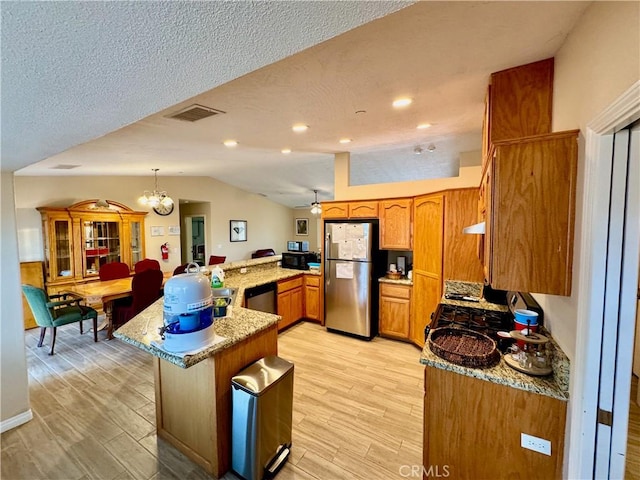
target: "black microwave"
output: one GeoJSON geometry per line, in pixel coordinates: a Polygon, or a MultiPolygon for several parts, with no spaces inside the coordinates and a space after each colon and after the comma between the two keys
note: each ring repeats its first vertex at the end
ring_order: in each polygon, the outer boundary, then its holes
{"type": "Polygon", "coordinates": [[[309,270],[309,263],[317,262],[317,256],[315,253],[297,252],[282,252],[281,267],[286,268],[304,270],[309,270]]]}
{"type": "Polygon", "coordinates": [[[309,242],[307,241],[288,241],[287,244],[287,250],[290,252],[308,252],[309,250],[309,242]]]}

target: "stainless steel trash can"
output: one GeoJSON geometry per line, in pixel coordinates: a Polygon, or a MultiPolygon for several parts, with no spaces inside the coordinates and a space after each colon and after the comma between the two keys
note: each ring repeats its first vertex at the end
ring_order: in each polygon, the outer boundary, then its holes
{"type": "Polygon", "coordinates": [[[268,356],[249,366],[232,378],[232,469],[245,480],[258,480],[274,476],[288,458],[291,446],[292,435],[293,372],[294,364],[276,356],[268,356]]]}

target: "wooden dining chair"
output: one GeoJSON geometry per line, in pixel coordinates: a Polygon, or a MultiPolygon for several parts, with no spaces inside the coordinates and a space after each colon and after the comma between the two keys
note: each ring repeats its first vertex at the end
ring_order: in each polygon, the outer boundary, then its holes
{"type": "Polygon", "coordinates": [[[130,305],[122,306],[116,305],[113,314],[114,324],[118,325],[122,325],[146,308],[162,296],[161,292],[163,280],[163,274],[161,270],[149,269],[135,274],[132,279],[131,292],[132,290],[132,300],[130,305]]]}
{"type": "Polygon", "coordinates": [[[126,263],[120,262],[113,262],[102,265],[99,270],[99,277],[101,281],[112,280],[121,278],[125,278],[130,276],[130,271],[129,267],[126,263]]]}
{"type": "Polygon", "coordinates": [[[57,327],[76,322],[80,322],[80,333],[83,334],[83,320],[93,320],[94,343],[98,341],[97,336],[97,310],[80,304],[81,299],[65,293],[57,295],[53,295],[49,297],[43,289],[29,285],[23,284],[22,290],[35,318],[37,324],[41,329],[40,337],[38,347],[42,347],[47,327],[52,329],[52,337],[50,355],[54,354],[57,327]]]}
{"type": "Polygon", "coordinates": [[[226,256],[221,256],[211,255],[209,259],[208,265],[210,265],[223,264],[226,260],[226,256]]]}
{"type": "Polygon", "coordinates": [[[134,272],[139,273],[148,269],[161,270],[160,264],[158,260],[146,258],[134,264],[134,272]]]}

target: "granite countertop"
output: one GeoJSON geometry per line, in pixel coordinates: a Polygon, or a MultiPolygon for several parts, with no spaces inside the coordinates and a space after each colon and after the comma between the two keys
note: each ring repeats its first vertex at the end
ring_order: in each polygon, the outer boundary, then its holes
{"type": "Polygon", "coordinates": [[[412,286],[413,284],[412,280],[409,279],[405,277],[397,280],[386,278],[388,277],[382,277],[378,279],[379,283],[384,283],[401,285],[412,286]]]}
{"type": "Polygon", "coordinates": [[[427,366],[434,367],[491,382],[539,394],[565,401],[569,399],[569,362],[567,358],[554,341],[553,375],[542,377],[531,376],[520,372],[508,366],[502,357],[497,365],[489,368],[471,368],[454,364],[434,354],[426,343],[421,353],[420,362],[427,366]]]}
{"type": "Polygon", "coordinates": [[[161,298],[113,333],[115,337],[148,352],[153,355],[183,368],[191,367],[210,356],[276,324],[280,320],[280,316],[247,309],[234,305],[229,316],[215,319],[213,326],[216,336],[224,337],[224,341],[217,343],[193,355],[172,354],[154,346],[150,342],[160,342],[161,338],[158,332],[163,325],[163,298],[161,298]],[[143,334],[146,328],[147,333],[143,334]]]}
{"type": "Polygon", "coordinates": [[[225,279],[225,287],[237,289],[236,297],[227,317],[215,319],[213,328],[217,336],[226,338],[222,341],[193,355],[172,354],[154,346],[150,342],[160,342],[161,338],[158,332],[163,323],[163,297],[114,332],[115,337],[144,350],[153,355],[163,359],[183,368],[187,368],[196,364],[210,356],[235,344],[275,324],[282,318],[278,315],[243,308],[245,289],[297,276],[303,274],[320,276],[320,272],[296,270],[277,267],[272,257],[268,257],[272,260],[266,263],[262,258],[259,262],[246,261],[242,266],[247,266],[249,271],[245,274],[231,273],[225,279]],[[146,335],[141,333],[146,330],[146,335]]]}
{"type": "MultiPolygon", "coordinates": [[[[425,365],[450,371],[487,381],[547,396],[565,401],[569,399],[569,380],[570,364],[569,360],[550,334],[543,329],[542,333],[548,337],[553,347],[552,374],[544,377],[531,376],[517,371],[506,364],[502,355],[499,364],[489,368],[470,368],[454,364],[438,356],[430,350],[427,341],[421,353],[420,362],[425,365]]],[[[459,293],[480,298],[482,294],[482,284],[478,283],[446,280],[445,285],[445,293],[459,293]]],[[[479,302],[472,302],[447,299],[443,296],[441,303],[498,311],[509,311],[507,306],[487,302],[481,298],[479,302]]]]}

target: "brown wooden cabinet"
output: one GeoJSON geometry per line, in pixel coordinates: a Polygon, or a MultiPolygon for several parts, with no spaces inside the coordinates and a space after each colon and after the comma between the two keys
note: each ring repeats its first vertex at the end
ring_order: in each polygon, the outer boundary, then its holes
{"type": "Polygon", "coordinates": [[[378,201],[359,201],[357,202],[349,202],[349,218],[378,218],[378,201]]]}
{"type": "MultiPolygon", "coordinates": [[[[44,288],[44,277],[43,262],[39,261],[32,262],[21,262],[20,266],[21,284],[26,284],[40,288],[44,288]]],[[[37,328],[37,324],[34,317],[31,309],[28,304],[24,294],[22,294],[23,316],[25,329],[37,328]]]]}
{"type": "Polygon", "coordinates": [[[577,139],[579,131],[575,130],[500,142],[494,145],[495,151],[484,180],[485,214],[486,225],[484,262],[487,277],[493,288],[559,295],[571,295],[571,289],[577,160],[577,139]]]}
{"type": "Polygon", "coordinates": [[[566,414],[566,402],[558,399],[497,384],[433,367],[425,367],[423,466],[448,466],[448,476],[458,479],[481,478],[562,478],[562,471],[566,414]],[[521,447],[521,432],[551,441],[551,455],[547,456],[521,447]]]}
{"type": "Polygon", "coordinates": [[[488,99],[489,133],[488,137],[491,144],[501,141],[547,133],[551,132],[552,124],[552,111],[554,64],[554,58],[544,60],[493,73],[490,79],[490,92],[488,99]]]}
{"type": "Polygon", "coordinates": [[[379,202],[380,224],[380,248],[385,249],[408,250],[412,250],[412,240],[411,235],[412,229],[413,203],[413,199],[409,198],[399,198],[401,199],[382,200],[379,202]]]}
{"type": "Polygon", "coordinates": [[[349,207],[347,202],[333,202],[329,203],[323,202],[322,205],[322,209],[321,218],[325,219],[337,219],[348,218],[349,214],[349,207]]]}
{"type": "Polygon", "coordinates": [[[477,236],[463,233],[463,228],[477,222],[478,189],[474,188],[445,190],[444,239],[443,266],[443,280],[455,280],[477,282],[483,282],[483,267],[477,253],[477,236]]]}
{"type": "Polygon", "coordinates": [[[108,207],[96,205],[97,200],[89,200],[74,204],[67,208],[39,207],[43,224],[46,284],[50,294],[63,290],[71,284],[83,283],[89,280],[97,278],[100,267],[106,263],[117,261],[127,263],[132,271],[135,264],[144,258],[144,218],[148,213],[135,211],[120,203],[108,201],[108,207]]]}
{"type": "Polygon", "coordinates": [[[282,330],[304,317],[303,316],[303,275],[299,275],[291,279],[283,280],[278,282],[277,311],[282,318],[278,325],[278,331],[282,330]]]}
{"type": "Polygon", "coordinates": [[[414,235],[413,264],[413,309],[410,330],[410,338],[412,342],[420,346],[424,346],[424,327],[430,323],[430,318],[442,296],[443,248],[445,201],[444,193],[439,193],[414,198],[414,235]]]}
{"type": "Polygon", "coordinates": [[[321,277],[313,275],[304,275],[304,317],[308,319],[319,321],[322,319],[321,314],[321,277]]]}
{"type": "Polygon", "coordinates": [[[394,284],[380,283],[379,308],[379,330],[381,335],[399,339],[408,340],[409,338],[411,318],[411,286],[400,285],[394,284]]]}
{"type": "Polygon", "coordinates": [[[322,219],[365,218],[378,218],[378,200],[372,201],[335,202],[324,202],[322,205],[322,219]]]}

